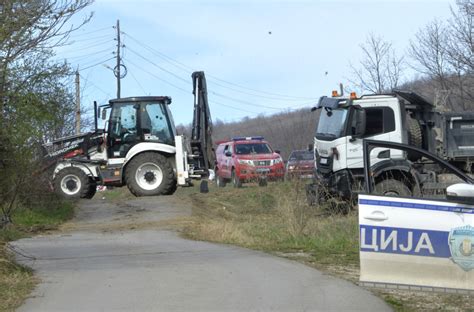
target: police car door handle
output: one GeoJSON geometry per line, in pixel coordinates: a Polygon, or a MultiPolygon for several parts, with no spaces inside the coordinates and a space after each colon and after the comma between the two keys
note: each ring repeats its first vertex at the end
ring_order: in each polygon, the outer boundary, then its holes
{"type": "Polygon", "coordinates": [[[367,216],[364,216],[363,218],[368,220],[375,221],[384,221],[388,219],[384,212],[376,210],[376,211],[371,212],[371,214],[367,216]]]}

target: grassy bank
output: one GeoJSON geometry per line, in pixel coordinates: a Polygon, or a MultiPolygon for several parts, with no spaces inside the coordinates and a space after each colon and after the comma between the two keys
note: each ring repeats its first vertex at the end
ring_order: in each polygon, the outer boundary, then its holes
{"type": "Polygon", "coordinates": [[[290,257],[302,258],[316,266],[329,268],[342,266],[356,269],[358,264],[358,229],[357,216],[354,212],[347,215],[334,215],[329,213],[326,207],[310,207],[306,205],[305,194],[301,191],[302,185],[290,183],[271,183],[266,187],[248,186],[238,189],[229,186],[219,189],[211,186],[209,194],[201,194],[195,190],[187,191],[193,202],[193,221],[184,230],[184,234],[190,238],[224,243],[235,244],[249,248],[274,252],[290,257]]]}
{"type": "Polygon", "coordinates": [[[74,211],[72,203],[51,199],[47,205],[41,205],[32,209],[21,207],[16,210],[12,217],[14,223],[0,230],[0,311],[12,311],[22,303],[38,282],[31,270],[15,263],[12,253],[7,244],[10,241],[33,235],[37,233],[56,229],[58,225],[72,217],[74,211]]]}
{"type": "MultiPolygon", "coordinates": [[[[193,216],[183,230],[185,236],[192,239],[232,244],[263,251],[296,260],[352,282],[357,282],[359,277],[358,215],[356,209],[346,215],[329,213],[329,203],[320,207],[311,207],[306,205],[303,185],[299,183],[273,183],[264,188],[252,184],[238,190],[230,186],[219,189],[211,185],[209,194],[200,194],[198,188],[180,189],[178,193],[181,197],[190,198],[193,205],[193,216]]],[[[375,291],[381,297],[397,311],[474,311],[472,297],[448,294],[414,292],[391,290],[393,291],[375,291]]]]}

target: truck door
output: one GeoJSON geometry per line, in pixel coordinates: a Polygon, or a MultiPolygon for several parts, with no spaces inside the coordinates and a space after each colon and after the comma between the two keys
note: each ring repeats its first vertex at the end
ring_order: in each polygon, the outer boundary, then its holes
{"type": "Polygon", "coordinates": [[[222,162],[221,166],[223,170],[223,174],[222,176],[226,178],[230,178],[231,177],[232,163],[232,156],[228,156],[228,154],[232,155],[232,145],[230,144],[226,144],[228,145],[225,145],[223,153],[221,162],[222,162]]]}
{"type": "Polygon", "coordinates": [[[109,125],[109,149],[108,153],[110,158],[123,158],[132,146],[140,142],[137,129],[138,129],[138,124],[137,111],[139,107],[136,103],[123,103],[115,104],[112,110],[109,125]]]}
{"type": "MultiPolygon", "coordinates": [[[[395,119],[396,114],[392,108],[387,106],[379,106],[376,104],[372,107],[365,108],[366,114],[366,126],[364,138],[369,139],[401,143],[401,121],[395,119]]],[[[352,139],[351,136],[347,136],[346,146],[347,168],[363,168],[363,156],[362,139],[352,139]]],[[[403,152],[398,150],[389,150],[385,148],[377,148],[371,153],[371,157],[374,157],[372,164],[376,163],[377,159],[390,158],[398,158],[403,156],[403,152]]]]}

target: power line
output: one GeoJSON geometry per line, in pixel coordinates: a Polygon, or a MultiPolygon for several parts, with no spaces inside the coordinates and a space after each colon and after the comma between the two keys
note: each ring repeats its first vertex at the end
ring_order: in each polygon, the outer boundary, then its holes
{"type": "MultiPolygon", "coordinates": [[[[236,102],[242,103],[246,105],[255,106],[264,108],[277,110],[281,110],[281,108],[262,105],[249,102],[237,99],[215,92],[209,92],[217,96],[236,102]]],[[[141,55],[139,53],[128,47],[128,50],[151,64],[171,75],[184,82],[188,84],[192,84],[190,82],[170,71],[156,64],[152,61],[141,55]]]]}
{"type": "Polygon", "coordinates": [[[148,59],[132,49],[128,47],[127,48],[128,50],[139,57],[153,65],[163,71],[184,82],[188,84],[192,84],[191,83],[189,80],[185,79],[170,71],[158,65],[152,61],[148,59]]]}
{"type": "MultiPolygon", "coordinates": [[[[293,109],[290,107],[284,108],[257,104],[246,101],[240,99],[236,99],[232,97],[219,93],[211,91],[209,93],[219,97],[224,98],[231,101],[250,106],[276,110],[280,111],[284,110],[293,109]]],[[[176,74],[175,73],[160,66],[131,48],[127,46],[128,49],[134,54],[153,65],[161,70],[186,83],[191,84],[189,81],[176,74]]],[[[175,85],[145,70],[137,65],[133,63],[131,63],[135,66],[143,71],[144,71],[156,78],[182,91],[186,92],[182,88],[175,85]]],[[[133,41],[138,43],[146,48],[155,52],[160,53],[150,47],[146,45],[141,43],[127,34],[122,32],[126,36],[133,41]]],[[[234,109],[254,114],[257,112],[246,110],[239,108],[226,104],[220,103],[220,105],[234,109]]],[[[231,88],[218,83],[213,82],[217,85],[223,86],[224,88],[231,89],[238,92],[248,94],[250,93],[231,88]]],[[[181,65],[181,70],[188,72],[185,68],[190,68],[185,65],[176,61],[175,62],[181,65]]],[[[277,98],[279,100],[290,101],[287,99],[277,98]]],[[[251,94],[249,95],[256,96],[260,95],[251,94]]],[[[260,97],[269,98],[266,96],[260,96],[260,97]]]]}
{"type": "Polygon", "coordinates": [[[69,60],[73,59],[77,59],[76,63],[77,62],[81,60],[81,59],[90,58],[90,57],[95,55],[102,54],[105,52],[109,52],[110,50],[110,48],[106,48],[108,49],[105,49],[91,53],[87,54],[85,54],[78,56],[69,57],[65,57],[65,59],[69,60]]]}
{"type": "Polygon", "coordinates": [[[212,100],[211,102],[210,100],[210,104],[216,104],[220,106],[222,106],[236,110],[248,113],[256,114],[260,114],[256,112],[255,112],[240,108],[236,107],[226,104],[216,101],[212,100]]]}
{"type": "Polygon", "coordinates": [[[101,40],[105,39],[110,38],[110,35],[102,35],[98,36],[90,37],[83,39],[75,40],[71,40],[70,44],[80,43],[84,42],[101,40]]]}
{"type": "Polygon", "coordinates": [[[274,93],[262,91],[242,86],[228,81],[224,80],[212,75],[208,74],[208,76],[214,79],[227,84],[240,88],[249,90],[251,91],[274,96],[285,97],[289,100],[296,100],[294,99],[306,100],[315,99],[312,97],[307,97],[293,96],[274,93]]]}
{"type": "Polygon", "coordinates": [[[92,43],[87,45],[86,47],[80,48],[75,49],[70,51],[63,51],[64,54],[81,51],[88,50],[92,48],[99,47],[97,46],[102,46],[106,44],[108,44],[114,41],[111,39],[109,40],[103,41],[103,40],[95,42],[92,43]]]}
{"type": "Polygon", "coordinates": [[[231,97],[225,95],[212,91],[208,91],[209,93],[225,99],[239,103],[246,105],[264,108],[268,109],[281,110],[282,110],[282,108],[263,105],[253,103],[238,99],[235,99],[231,97]]]}
{"type": "Polygon", "coordinates": [[[152,73],[147,70],[144,69],[133,62],[129,60],[127,62],[131,64],[137,68],[150,75],[166,84],[167,84],[187,94],[191,93],[189,92],[191,91],[187,90],[167,81],[168,80],[163,79],[152,73]]]}
{"type": "Polygon", "coordinates": [[[84,68],[81,68],[81,70],[85,70],[91,68],[102,64],[106,62],[115,58],[116,57],[111,57],[111,58],[101,61],[93,65],[88,66],[84,68]]]}
{"type": "Polygon", "coordinates": [[[95,33],[101,32],[105,30],[109,30],[113,28],[112,26],[108,26],[106,27],[100,28],[96,30],[91,31],[82,33],[74,33],[74,37],[79,37],[95,33]]]}
{"type": "MultiPolygon", "coordinates": [[[[248,90],[259,93],[264,94],[272,96],[275,100],[277,96],[279,100],[313,100],[316,98],[310,97],[295,96],[262,91],[247,87],[227,81],[223,79],[217,77],[210,74],[207,74],[208,77],[213,78],[210,80],[216,80],[229,85],[239,88],[248,90]]],[[[155,49],[139,41],[127,33],[123,33],[127,36],[133,41],[140,45],[144,47],[159,57],[170,63],[176,67],[186,72],[191,71],[195,71],[192,68],[178,61],[155,49]]],[[[243,91],[239,91],[235,89],[231,89],[235,91],[247,94],[243,91]]],[[[249,94],[254,96],[258,96],[263,97],[262,95],[249,94]]],[[[225,87],[230,89],[230,87],[222,86],[225,87]]]]}
{"type": "Polygon", "coordinates": [[[141,84],[137,79],[133,73],[132,71],[129,71],[130,74],[134,80],[140,88],[145,95],[146,93],[146,92],[141,84]]]}
{"type": "Polygon", "coordinates": [[[109,97],[111,97],[111,96],[110,92],[105,91],[101,88],[91,81],[89,81],[89,79],[80,74],[80,77],[84,80],[86,84],[89,83],[98,90],[102,92],[109,97]]]}

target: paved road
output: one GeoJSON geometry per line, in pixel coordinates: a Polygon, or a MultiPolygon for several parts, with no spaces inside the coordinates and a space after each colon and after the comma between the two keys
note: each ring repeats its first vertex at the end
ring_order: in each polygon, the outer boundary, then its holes
{"type": "Polygon", "coordinates": [[[185,240],[172,231],[162,229],[170,226],[165,221],[189,214],[189,207],[172,197],[134,199],[115,204],[98,199],[82,202],[76,219],[64,228],[61,234],[40,236],[15,242],[13,247],[37,259],[19,257],[20,261],[36,270],[42,282],[19,311],[350,311],[389,311],[388,306],[369,292],[348,282],[328,276],[296,262],[237,247],[185,240]]]}

